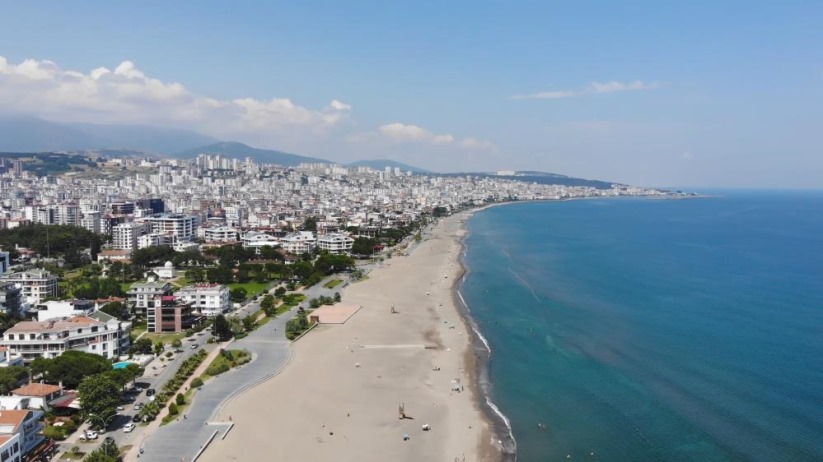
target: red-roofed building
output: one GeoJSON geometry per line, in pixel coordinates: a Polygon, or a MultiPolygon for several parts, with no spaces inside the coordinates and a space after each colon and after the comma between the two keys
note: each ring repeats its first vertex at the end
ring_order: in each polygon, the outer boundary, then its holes
{"type": "MultiPolygon", "coordinates": [[[[18,437],[20,460],[45,441],[42,431],[43,427],[42,421],[43,413],[40,411],[24,410],[0,410],[0,437],[10,437],[10,439],[5,441],[4,446],[12,441],[12,448],[9,449],[8,459],[13,461],[13,438],[18,437]]],[[[3,460],[3,451],[0,447],[0,460],[3,460]]]]}

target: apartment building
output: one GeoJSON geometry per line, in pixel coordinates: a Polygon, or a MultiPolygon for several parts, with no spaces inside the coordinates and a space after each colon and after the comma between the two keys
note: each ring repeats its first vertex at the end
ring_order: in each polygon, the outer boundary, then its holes
{"type": "Polygon", "coordinates": [[[316,245],[316,239],[314,236],[313,232],[307,231],[299,231],[301,232],[292,233],[287,235],[280,240],[283,249],[290,253],[299,255],[311,251],[316,245]]]}
{"type": "Polygon", "coordinates": [[[42,433],[43,427],[42,419],[44,412],[32,410],[1,410],[0,415],[0,460],[8,462],[19,462],[26,458],[30,459],[36,453],[40,453],[40,448],[45,442],[45,438],[42,433]]]}
{"type": "Polygon", "coordinates": [[[132,307],[133,313],[145,316],[147,313],[147,308],[154,303],[154,300],[159,296],[171,296],[173,291],[170,283],[166,282],[160,282],[154,277],[150,276],[146,282],[141,282],[133,284],[127,292],[128,302],[132,307]]]}
{"type": "Polygon", "coordinates": [[[234,242],[238,241],[238,232],[234,227],[220,226],[218,227],[207,228],[203,230],[203,237],[206,242],[234,242]]]}
{"type": "Polygon", "coordinates": [[[113,317],[101,312],[96,312],[91,315],[81,315],[68,318],[52,319],[45,321],[21,321],[3,333],[0,346],[7,348],[12,355],[19,354],[28,363],[39,357],[50,359],[54,358],[69,350],[74,350],[101,355],[106,358],[113,358],[127,353],[130,346],[131,323],[120,321],[113,317]]]}
{"type": "Polygon", "coordinates": [[[147,309],[147,328],[148,332],[180,332],[193,327],[199,323],[200,318],[196,313],[191,303],[187,303],[183,300],[172,295],[163,295],[156,297],[147,309]]]}
{"type": "Polygon", "coordinates": [[[266,246],[273,247],[279,246],[280,242],[274,237],[268,234],[255,231],[249,231],[242,236],[241,240],[243,248],[250,248],[255,250],[255,252],[259,254],[261,248],[266,246]]]}
{"type": "Polygon", "coordinates": [[[220,284],[211,284],[205,283],[186,286],[179,290],[176,295],[187,303],[191,303],[193,308],[198,312],[204,316],[213,317],[231,310],[230,291],[228,287],[220,284]]]}
{"type": "Polygon", "coordinates": [[[191,240],[195,238],[199,220],[198,216],[192,216],[180,214],[169,214],[165,215],[157,216],[147,218],[146,221],[151,227],[151,233],[167,234],[173,236],[175,242],[180,241],[191,240]]]}
{"type": "Polygon", "coordinates": [[[42,303],[45,298],[53,298],[58,296],[58,277],[45,270],[37,269],[27,271],[14,273],[7,273],[0,276],[0,281],[16,284],[21,288],[24,301],[33,304],[37,304],[42,303]]]}
{"type": "Polygon", "coordinates": [[[0,282],[0,313],[7,315],[10,315],[19,312],[22,298],[22,289],[15,284],[8,282],[0,282]]]}
{"type": "Polygon", "coordinates": [[[150,232],[150,225],[142,222],[127,222],[118,224],[112,227],[112,243],[114,249],[123,250],[128,250],[133,251],[139,248],[138,245],[140,237],[150,232]]]}
{"type": "Polygon", "coordinates": [[[331,233],[318,237],[317,242],[317,247],[321,250],[323,250],[333,254],[346,254],[350,253],[354,242],[354,239],[342,233],[331,233]]]}

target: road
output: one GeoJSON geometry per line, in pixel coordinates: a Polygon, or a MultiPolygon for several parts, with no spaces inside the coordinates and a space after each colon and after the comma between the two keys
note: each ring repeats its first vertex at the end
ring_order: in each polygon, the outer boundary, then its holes
{"type": "MultiPolygon", "coordinates": [[[[219,430],[218,439],[228,428],[228,423],[213,422],[222,407],[234,397],[254,386],[276,375],[287,363],[291,355],[290,342],[285,337],[285,323],[295,315],[297,310],[293,309],[254,331],[248,336],[232,343],[231,349],[243,349],[252,353],[252,362],[213,378],[196,393],[192,404],[186,412],[185,416],[163,427],[144,441],[136,440],[144,449],[143,457],[153,461],[177,462],[182,460],[190,461],[214,432],[219,430]]],[[[322,286],[333,276],[302,292],[308,297],[301,305],[308,306],[308,300],[322,295],[331,296],[342,287],[329,289],[322,286]]],[[[251,302],[244,307],[246,312],[236,314],[243,317],[259,308],[259,302],[251,302]]]]}

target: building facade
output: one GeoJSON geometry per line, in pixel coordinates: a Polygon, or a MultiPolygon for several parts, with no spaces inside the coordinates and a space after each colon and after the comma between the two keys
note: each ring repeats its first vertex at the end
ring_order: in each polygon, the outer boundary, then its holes
{"type": "Polygon", "coordinates": [[[318,237],[317,242],[317,247],[321,250],[334,254],[346,254],[350,253],[354,242],[354,239],[342,233],[331,233],[318,237]]]}
{"type": "Polygon", "coordinates": [[[22,291],[22,296],[25,301],[32,304],[38,304],[43,302],[47,298],[55,298],[58,294],[58,277],[47,271],[39,269],[35,269],[27,271],[15,273],[7,273],[0,276],[0,280],[18,285],[22,291]]]}
{"type": "Polygon", "coordinates": [[[127,292],[128,301],[132,308],[132,310],[135,314],[146,315],[148,307],[154,303],[155,299],[159,296],[172,296],[172,287],[170,283],[157,281],[155,277],[149,277],[147,282],[134,283],[127,292]]]}
{"type": "Polygon", "coordinates": [[[0,282],[0,313],[8,315],[14,314],[19,312],[22,299],[22,289],[15,284],[8,282],[0,282]]]}
{"type": "Polygon", "coordinates": [[[197,284],[183,287],[176,294],[178,297],[191,304],[194,309],[204,316],[213,317],[231,310],[230,291],[228,287],[220,284],[209,284],[197,284]]]}
{"type": "Polygon", "coordinates": [[[200,320],[191,304],[185,302],[181,299],[172,295],[165,295],[156,297],[147,309],[147,328],[148,332],[158,333],[163,332],[180,332],[191,328],[197,324],[200,320]]]}
{"type": "Polygon", "coordinates": [[[11,354],[20,354],[27,364],[40,356],[51,360],[66,351],[74,350],[101,355],[106,358],[113,358],[127,353],[130,346],[131,323],[119,321],[115,318],[98,312],[90,316],[75,316],[70,318],[54,319],[42,322],[36,321],[21,321],[3,333],[0,345],[7,348],[11,354]]]}

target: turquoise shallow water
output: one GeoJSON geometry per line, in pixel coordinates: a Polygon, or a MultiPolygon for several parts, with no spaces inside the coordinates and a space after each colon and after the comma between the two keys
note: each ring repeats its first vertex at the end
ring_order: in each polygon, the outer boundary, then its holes
{"type": "Polygon", "coordinates": [[[465,261],[469,271],[460,290],[493,352],[489,372],[493,400],[511,421],[520,461],[568,460],[650,461],[663,460],[753,460],[776,461],[823,460],[823,193],[735,192],[720,197],[688,200],[601,200],[514,204],[481,211],[470,220],[465,261]]]}

